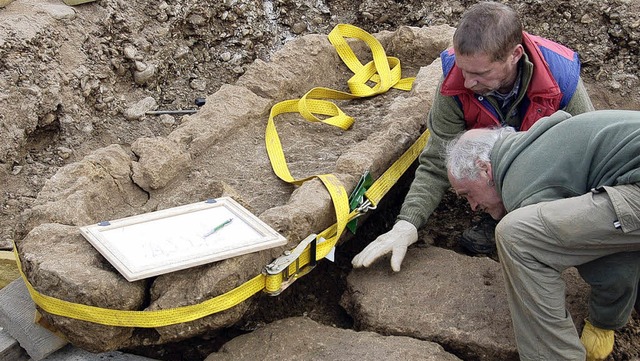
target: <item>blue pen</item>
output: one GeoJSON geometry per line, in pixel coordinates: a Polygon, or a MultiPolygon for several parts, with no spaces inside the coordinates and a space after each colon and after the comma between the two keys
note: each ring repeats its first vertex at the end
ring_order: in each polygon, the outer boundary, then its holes
{"type": "Polygon", "coordinates": [[[205,238],[213,234],[221,229],[232,222],[233,218],[231,218],[223,222],[215,227],[210,231],[203,235],[203,238],[205,238]]]}

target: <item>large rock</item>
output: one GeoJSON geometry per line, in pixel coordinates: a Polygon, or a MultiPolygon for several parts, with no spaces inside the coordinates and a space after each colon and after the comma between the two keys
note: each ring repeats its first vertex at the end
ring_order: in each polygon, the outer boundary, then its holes
{"type": "MultiPolygon", "coordinates": [[[[206,103],[196,114],[184,117],[180,127],[166,137],[147,138],[134,143],[130,149],[117,145],[97,150],[82,160],[61,169],[46,185],[36,201],[28,223],[33,230],[17,244],[27,278],[40,293],[50,296],[94,306],[130,310],[158,310],[196,304],[229,291],[260,273],[265,265],[311,233],[319,233],[336,221],[332,202],[322,183],[315,179],[296,187],[282,181],[274,175],[266,152],[264,135],[270,107],[280,101],[299,97],[317,85],[342,90],[351,74],[325,36],[310,35],[290,42],[267,63],[257,61],[235,85],[227,85],[208,97],[206,103]],[[128,284],[79,234],[78,226],[229,195],[233,197],[288,239],[287,246],[233,258],[128,284]],[[65,256],[75,262],[64,262],[65,256]]],[[[424,131],[426,118],[441,71],[437,55],[450,44],[453,29],[446,25],[432,28],[402,28],[397,31],[377,34],[388,55],[401,58],[404,77],[418,75],[413,90],[408,92],[393,89],[381,96],[338,104],[357,121],[348,131],[320,124],[304,122],[297,114],[282,114],[275,120],[291,172],[297,178],[326,173],[336,174],[349,193],[364,170],[369,170],[376,179],[424,131]]],[[[102,326],[43,312],[43,317],[74,344],[95,352],[177,341],[206,333],[210,335],[249,316],[256,296],[225,311],[192,321],[159,328],[122,328],[102,326]]],[[[370,55],[366,47],[352,40],[356,53],[364,62],[370,55]]]]}
{"type": "MultiPolygon", "coordinates": [[[[29,275],[29,280],[43,294],[73,302],[105,308],[128,310],[137,310],[144,306],[147,281],[129,282],[118,274],[114,269],[78,232],[77,227],[58,224],[43,224],[33,229],[20,244],[20,256],[22,260],[24,272],[29,275]]],[[[112,327],[60,317],[55,321],[55,327],[64,334],[84,333],[99,336],[88,339],[75,339],[77,346],[93,350],[108,348],[115,343],[127,343],[134,330],[130,328],[112,327]]]]}
{"type": "Polygon", "coordinates": [[[332,360],[336,361],[371,360],[402,361],[407,360],[442,361],[454,361],[460,359],[447,352],[438,344],[402,336],[385,336],[372,332],[360,332],[323,325],[303,316],[276,321],[262,327],[257,330],[234,339],[222,346],[219,352],[209,355],[204,361],[220,361],[287,360],[332,360]]]}
{"type": "MultiPolygon", "coordinates": [[[[516,347],[503,279],[499,263],[487,257],[471,257],[438,247],[414,248],[409,250],[403,264],[402,272],[392,273],[387,260],[378,262],[369,268],[353,270],[348,277],[347,290],[343,296],[341,303],[354,319],[356,329],[371,331],[391,335],[403,335],[439,343],[462,359],[495,360],[518,360],[516,347]]],[[[586,301],[588,286],[578,275],[576,269],[569,269],[563,276],[567,284],[567,304],[576,324],[580,327],[587,313],[586,301]]]]}
{"type": "Polygon", "coordinates": [[[135,156],[118,144],[96,150],[80,161],[60,169],[45,185],[38,195],[36,202],[29,215],[27,224],[28,230],[42,223],[58,223],[70,225],[83,225],[92,223],[96,221],[123,217],[135,214],[144,206],[148,199],[148,195],[132,182],[132,163],[135,156]]]}

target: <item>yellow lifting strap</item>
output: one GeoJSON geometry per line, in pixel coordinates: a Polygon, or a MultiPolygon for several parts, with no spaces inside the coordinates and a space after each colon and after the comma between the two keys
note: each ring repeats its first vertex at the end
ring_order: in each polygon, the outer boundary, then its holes
{"type": "MultiPolygon", "coordinates": [[[[339,24],[329,33],[329,41],[333,44],[342,60],[354,74],[348,81],[350,93],[320,87],[312,89],[299,99],[289,100],[278,103],[272,107],[266,129],[265,140],[268,154],[275,174],[284,181],[292,184],[299,185],[312,178],[320,178],[330,194],[336,214],[336,223],[317,236],[316,242],[306,247],[284,272],[269,276],[268,281],[275,276],[280,278],[275,282],[269,282],[265,291],[277,294],[290,275],[305,274],[301,271],[307,265],[323,258],[330,253],[342,234],[348,222],[360,215],[359,209],[350,212],[348,196],[344,187],[334,175],[329,174],[317,175],[296,179],[290,173],[276,128],[274,117],[284,113],[298,113],[311,122],[321,122],[339,127],[344,130],[349,129],[354,122],[353,118],[347,115],[334,104],[321,98],[345,100],[372,96],[386,92],[393,87],[403,90],[410,90],[415,78],[401,78],[400,61],[396,58],[387,56],[381,44],[371,35],[353,25],[339,24]],[[344,38],[356,38],[365,42],[371,50],[373,59],[366,64],[362,64],[344,38]],[[323,119],[317,118],[315,114],[327,116],[323,119]],[[376,83],[369,87],[368,82],[376,83]]],[[[411,149],[364,193],[373,208],[416,158],[424,146],[429,133],[425,133],[418,142],[418,147],[411,149]],[[405,156],[411,160],[406,165],[405,156]]]]}
{"type": "Polygon", "coordinates": [[[197,304],[169,309],[146,311],[120,310],[103,308],[70,302],[41,294],[30,284],[22,271],[21,263],[14,244],[14,250],[21,275],[35,304],[48,313],[66,317],[109,326],[153,328],[188,322],[228,309],[242,302],[263,289],[265,282],[265,277],[262,273],[238,287],[226,293],[197,304]]]}
{"type": "MultiPolygon", "coordinates": [[[[70,302],[41,294],[30,284],[22,270],[16,244],[13,249],[20,273],[34,302],[44,311],[56,315],[110,326],[152,328],[193,321],[233,307],[261,291],[276,294],[283,289],[283,285],[303,275],[301,269],[327,256],[335,246],[348,222],[361,214],[361,209],[350,211],[347,193],[338,179],[332,174],[316,175],[302,179],[294,179],[289,172],[273,119],[276,115],[288,112],[298,112],[307,120],[321,122],[347,129],[353,124],[353,120],[332,103],[318,98],[348,99],[371,96],[382,93],[392,88],[410,90],[414,78],[400,79],[400,60],[385,55],[383,48],[373,36],[354,26],[340,24],[329,35],[329,39],[354,75],[349,81],[351,94],[324,88],[314,88],[301,99],[281,102],[272,107],[266,131],[266,146],[275,173],[283,180],[295,184],[300,184],[309,179],[319,178],[328,189],[335,207],[337,222],[317,235],[312,235],[316,246],[306,245],[303,241],[297,248],[301,250],[292,261],[283,267],[283,272],[269,274],[269,264],[262,273],[233,289],[225,293],[197,304],[162,310],[138,311],[110,309],[70,302]],[[343,38],[352,37],[365,41],[372,49],[374,61],[362,65],[343,38]],[[329,117],[320,121],[314,114],[324,115],[329,117]],[[368,81],[375,83],[373,87],[366,85],[368,81]]],[[[374,207],[416,159],[426,144],[429,134],[427,129],[405,153],[372,184],[364,195],[374,207]]]]}
{"type": "MultiPolygon", "coordinates": [[[[355,209],[348,214],[345,221],[335,223],[317,236],[319,242],[314,253],[311,246],[306,246],[294,263],[290,264],[285,273],[280,273],[276,275],[269,275],[265,289],[266,292],[277,294],[282,289],[283,283],[287,281],[285,276],[293,277],[297,277],[299,271],[312,262],[312,254],[317,255],[313,261],[318,261],[327,256],[335,246],[344,228],[340,229],[340,224],[344,225],[362,214],[359,209],[355,209]]],[[[366,196],[372,206],[376,206],[379,202],[417,158],[425,146],[430,134],[426,129],[421,135],[402,156],[395,161],[371,186],[365,193],[366,196]]]]}

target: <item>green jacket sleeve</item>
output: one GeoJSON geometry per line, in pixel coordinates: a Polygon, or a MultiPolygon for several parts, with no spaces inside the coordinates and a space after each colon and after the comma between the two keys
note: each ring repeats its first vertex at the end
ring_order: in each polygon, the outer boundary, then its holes
{"type": "Polygon", "coordinates": [[[400,212],[397,218],[411,223],[419,229],[426,223],[428,218],[438,205],[449,186],[444,161],[444,150],[447,142],[466,129],[462,111],[454,98],[440,95],[439,85],[433,103],[428,115],[427,125],[430,131],[430,137],[419,158],[419,165],[416,171],[414,179],[406,196],[400,212]]]}
{"type": "Polygon", "coordinates": [[[595,110],[590,98],[588,94],[581,78],[580,78],[578,82],[577,87],[571,99],[567,105],[563,110],[572,115],[577,115],[582,113],[589,112],[595,110]]]}

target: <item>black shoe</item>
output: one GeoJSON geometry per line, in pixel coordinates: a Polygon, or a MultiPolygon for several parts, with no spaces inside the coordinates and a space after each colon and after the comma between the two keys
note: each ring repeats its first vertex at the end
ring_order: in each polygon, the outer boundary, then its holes
{"type": "Polygon", "coordinates": [[[464,231],[459,241],[461,246],[469,252],[473,254],[491,254],[496,252],[495,233],[495,229],[498,222],[490,217],[483,217],[481,221],[476,225],[464,231]]]}

